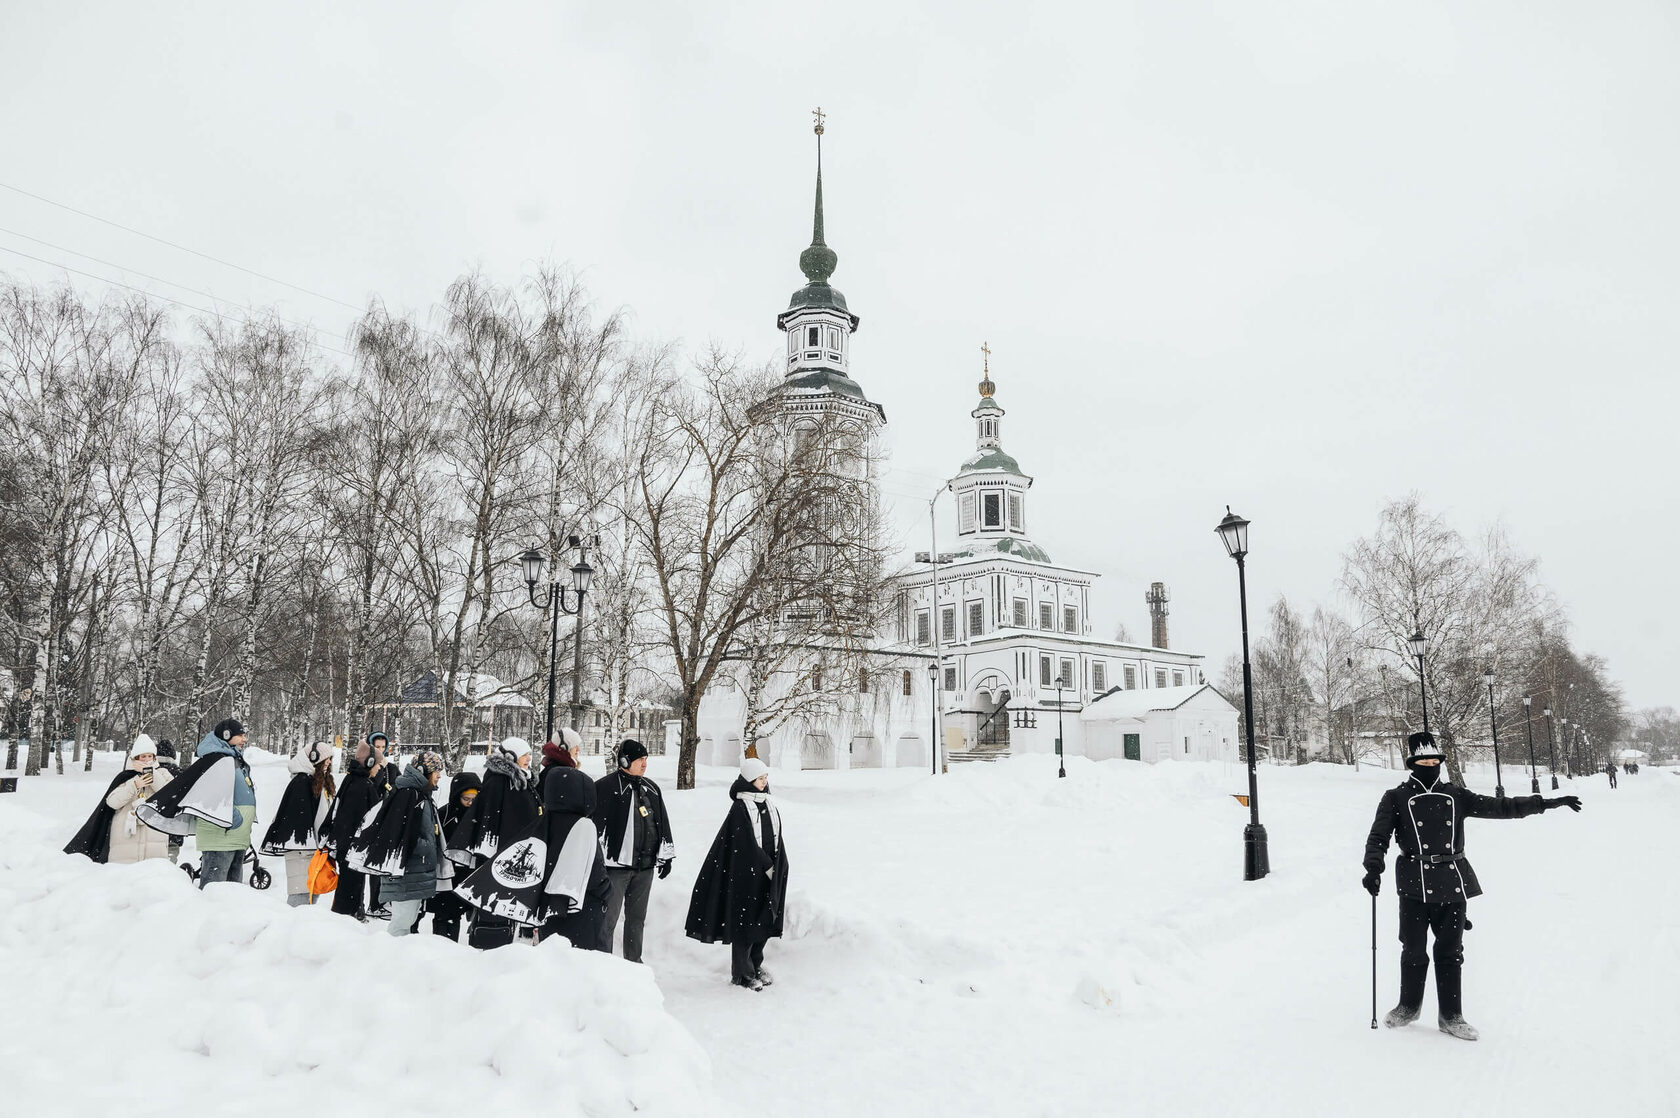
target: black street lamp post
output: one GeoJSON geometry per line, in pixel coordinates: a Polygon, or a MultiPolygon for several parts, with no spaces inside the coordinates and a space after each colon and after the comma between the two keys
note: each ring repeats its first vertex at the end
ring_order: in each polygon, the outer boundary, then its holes
{"type": "Polygon", "coordinates": [[[1418,664],[1420,695],[1422,706],[1422,730],[1428,733],[1427,692],[1425,680],[1425,654],[1427,647],[1427,640],[1419,628],[1408,641],[1409,647],[1418,664]]]}
{"type": "Polygon", "coordinates": [[[1540,790],[1535,763],[1531,711],[1531,696],[1524,696],[1523,703],[1525,710],[1525,721],[1527,728],[1528,748],[1530,760],[1531,780],[1531,793],[1538,795],[1540,790]]]}
{"type": "Polygon", "coordinates": [[[1496,767],[1496,797],[1504,799],[1505,793],[1503,786],[1497,731],[1497,720],[1494,699],[1494,688],[1495,674],[1490,665],[1483,673],[1483,678],[1488,690],[1490,706],[1490,723],[1496,767]]]}
{"type": "Polygon", "coordinates": [[[1547,719],[1548,727],[1549,770],[1552,790],[1557,790],[1559,786],[1555,770],[1555,735],[1552,709],[1548,706],[1544,710],[1544,715],[1547,719]]]}
{"type": "Polygon", "coordinates": [[[1243,674],[1248,773],[1250,820],[1244,831],[1245,854],[1244,879],[1250,881],[1264,878],[1269,872],[1268,836],[1259,818],[1253,705],[1253,691],[1247,620],[1245,558],[1248,551],[1248,534],[1249,522],[1231,512],[1228,505],[1227,513],[1216,529],[1229,555],[1236,560],[1239,573],[1239,598],[1243,653],[1243,674]]]}
{"type": "Polygon", "coordinates": [[[1565,717],[1559,717],[1558,721],[1563,728],[1565,740],[1565,751],[1566,767],[1565,778],[1572,781],[1574,776],[1571,743],[1568,730],[1569,720],[1565,717]]]}
{"type": "Polygon", "coordinates": [[[1055,680],[1057,695],[1058,723],[1058,732],[1056,740],[1056,751],[1058,759],[1058,778],[1066,778],[1064,755],[1063,738],[1063,704],[1062,693],[1067,684],[1066,680],[1059,674],[1055,680]]]}
{"type": "Polygon", "coordinates": [[[557,642],[558,618],[560,614],[577,615],[581,613],[584,598],[590,587],[593,569],[587,562],[587,554],[578,537],[573,536],[568,539],[569,546],[578,550],[578,560],[570,569],[573,585],[568,588],[557,580],[549,583],[545,599],[539,603],[536,594],[537,584],[544,580],[546,557],[535,548],[527,550],[520,558],[530,603],[540,609],[551,610],[551,624],[545,742],[555,741],[555,695],[557,672],[557,642]],[[567,589],[572,591],[572,605],[567,608],[567,589]]]}
{"type": "Polygon", "coordinates": [[[935,776],[939,775],[939,708],[942,701],[939,676],[941,666],[936,658],[930,661],[928,667],[930,686],[930,693],[932,697],[930,744],[931,775],[935,776]]]}

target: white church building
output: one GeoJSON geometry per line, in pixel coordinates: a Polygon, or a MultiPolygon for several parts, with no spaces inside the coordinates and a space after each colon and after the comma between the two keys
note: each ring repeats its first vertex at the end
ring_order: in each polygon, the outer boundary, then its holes
{"type": "MultiPolygon", "coordinates": [[[[1157,584],[1149,598],[1155,617],[1151,646],[1105,641],[1091,632],[1093,572],[1056,563],[1029,535],[1031,478],[1001,445],[1002,408],[997,401],[987,358],[975,409],[976,449],[949,482],[954,533],[944,526],[938,536],[956,543],[932,562],[912,564],[889,584],[891,617],[841,713],[825,717],[821,725],[785,724],[759,744],[759,752],[774,768],[928,767],[938,725],[941,764],[1027,752],[1053,753],[1059,732],[1066,756],[1142,760],[1238,760],[1237,710],[1206,681],[1202,655],[1167,648],[1164,588],[1157,584]]],[[[824,242],[820,150],[813,241],[799,259],[807,281],[776,321],[786,335],[787,377],[780,398],[791,422],[815,410],[833,410],[878,432],[887,419],[850,374],[850,339],[860,321],[829,282],[838,258],[824,242]]],[[[700,764],[733,765],[741,758],[745,695],[719,680],[700,710],[700,764]]]]}

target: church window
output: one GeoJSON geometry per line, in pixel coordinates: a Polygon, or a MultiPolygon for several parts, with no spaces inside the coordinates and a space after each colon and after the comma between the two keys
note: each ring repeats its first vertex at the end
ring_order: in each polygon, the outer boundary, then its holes
{"type": "Polygon", "coordinates": [[[1021,495],[1011,493],[1008,497],[1008,510],[1009,526],[1012,531],[1023,531],[1022,500],[1021,495]]]}
{"type": "Polygon", "coordinates": [[[1053,607],[1051,603],[1040,603],[1039,608],[1039,628],[1046,631],[1053,630],[1054,626],[1053,617],[1053,607]]]}
{"type": "Polygon", "coordinates": [[[1158,688],[1163,688],[1167,686],[1167,672],[1163,669],[1157,668],[1154,674],[1154,685],[1158,688]]]}
{"type": "Polygon", "coordinates": [[[1028,624],[1028,604],[1025,599],[1015,598],[1013,602],[1012,623],[1015,628],[1026,628],[1028,624]]]}
{"type": "Polygon", "coordinates": [[[1183,740],[1184,742],[1184,752],[1187,756],[1190,751],[1190,737],[1186,736],[1183,740]]]}
{"type": "Polygon", "coordinates": [[[1123,669],[1124,689],[1129,690],[1136,689],[1136,671],[1134,667],[1130,665],[1126,665],[1123,669]]]}
{"type": "Polygon", "coordinates": [[[981,635],[984,630],[984,616],[983,603],[979,601],[969,602],[967,609],[968,633],[970,637],[981,635]]]}
{"type": "Polygon", "coordinates": [[[974,532],[976,516],[976,496],[972,493],[962,495],[960,504],[959,531],[963,533],[974,532]]]}
{"type": "Polygon", "coordinates": [[[984,496],[984,518],[983,527],[988,528],[996,528],[1002,526],[1002,515],[1001,508],[1002,498],[1000,494],[987,492],[984,496]]]}
{"type": "Polygon", "coordinates": [[[955,667],[949,667],[945,669],[944,678],[944,690],[948,692],[955,692],[957,689],[957,671],[955,667]]]}
{"type": "Polygon", "coordinates": [[[1063,657],[1060,661],[1060,678],[1064,687],[1073,688],[1078,685],[1074,675],[1074,660],[1063,657]]]}
{"type": "Polygon", "coordinates": [[[904,670],[902,673],[902,692],[904,696],[908,697],[912,695],[913,679],[911,670],[904,670]]]}
{"type": "Polygon", "coordinates": [[[1047,655],[1039,655],[1039,685],[1046,688],[1052,684],[1052,673],[1051,658],[1047,655]]]}
{"type": "Polygon", "coordinates": [[[916,643],[923,646],[931,644],[932,640],[931,618],[929,612],[924,609],[916,612],[916,643]]]}
{"type": "Polygon", "coordinates": [[[956,629],[956,612],[954,606],[944,606],[941,610],[941,638],[944,643],[953,643],[957,640],[956,629]]]}
{"type": "Polygon", "coordinates": [[[828,342],[827,342],[829,349],[838,350],[840,345],[840,336],[838,330],[832,327],[827,329],[828,342]]]}
{"type": "Polygon", "coordinates": [[[1077,631],[1077,607],[1069,605],[1063,607],[1063,632],[1073,633],[1077,631]]]}
{"type": "Polygon", "coordinates": [[[819,345],[819,328],[815,326],[807,327],[807,341],[806,343],[808,347],[815,347],[819,345]]]}
{"type": "Polygon", "coordinates": [[[1091,669],[1092,673],[1092,685],[1094,690],[1100,693],[1107,690],[1107,683],[1106,664],[1102,662],[1094,662],[1091,669]]]}
{"type": "Polygon", "coordinates": [[[1175,671],[1173,674],[1173,685],[1176,687],[1185,685],[1184,684],[1185,679],[1183,671],[1175,671]]]}

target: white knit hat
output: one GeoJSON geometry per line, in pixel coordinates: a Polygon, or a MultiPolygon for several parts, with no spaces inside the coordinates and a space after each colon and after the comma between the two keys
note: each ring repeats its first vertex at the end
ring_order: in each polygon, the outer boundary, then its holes
{"type": "Polygon", "coordinates": [[[562,744],[569,749],[577,749],[581,750],[583,742],[581,736],[578,731],[570,727],[561,727],[559,731],[562,744]]]}
{"type": "Polygon", "coordinates": [[[130,758],[142,755],[149,755],[156,756],[157,752],[156,744],[150,736],[142,732],[137,735],[129,751],[130,758]]]}
{"type": "Polygon", "coordinates": [[[517,737],[509,737],[503,739],[499,744],[498,748],[513,761],[517,762],[518,758],[532,753],[532,747],[525,739],[517,737]]]}
{"type": "Polygon", "coordinates": [[[740,770],[740,775],[750,783],[769,775],[770,769],[761,759],[754,757],[748,757],[743,760],[740,770]]]}

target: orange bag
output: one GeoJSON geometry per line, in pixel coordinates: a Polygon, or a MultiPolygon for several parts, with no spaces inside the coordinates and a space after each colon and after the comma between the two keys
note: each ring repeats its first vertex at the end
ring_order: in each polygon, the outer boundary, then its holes
{"type": "Polygon", "coordinates": [[[335,891],[338,881],[338,874],[327,851],[319,848],[312,856],[306,876],[307,887],[312,897],[335,891]]]}

